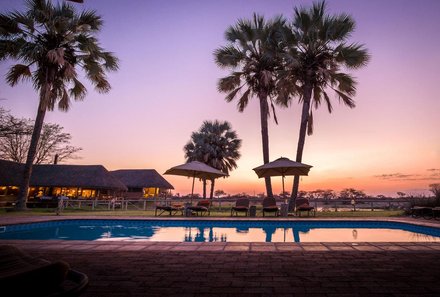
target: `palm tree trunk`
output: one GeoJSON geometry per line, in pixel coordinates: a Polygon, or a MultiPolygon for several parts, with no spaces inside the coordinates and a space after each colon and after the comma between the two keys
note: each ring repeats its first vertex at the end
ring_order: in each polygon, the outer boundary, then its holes
{"type": "Polygon", "coordinates": [[[214,194],[215,180],[216,179],[212,179],[211,182],[210,197],[210,199],[213,199],[214,194]]]}
{"type": "Polygon", "coordinates": [[[206,178],[203,178],[203,199],[206,199],[206,187],[207,183],[206,178]]]}
{"type": "MultiPolygon", "coordinates": [[[[263,154],[263,160],[264,164],[269,163],[269,147],[268,124],[268,111],[267,94],[260,94],[260,107],[261,129],[262,138],[263,154]]],[[[265,180],[266,192],[268,197],[273,197],[273,194],[271,185],[271,181],[270,177],[266,177],[265,180]]]]}
{"type": "MultiPolygon", "coordinates": [[[[304,93],[302,113],[301,120],[300,131],[298,141],[296,157],[296,162],[302,162],[303,149],[304,149],[306,134],[309,116],[311,96],[312,94],[312,88],[310,84],[306,84],[304,87],[304,93]]],[[[291,198],[289,202],[289,211],[295,210],[295,204],[298,193],[300,177],[299,175],[295,175],[292,190],[291,198]]]]}
{"type": "Polygon", "coordinates": [[[28,196],[29,184],[32,171],[33,163],[37,150],[37,148],[41,132],[43,126],[46,109],[41,99],[39,105],[35,122],[28,152],[26,162],[24,167],[23,178],[20,187],[18,197],[18,202],[16,206],[16,210],[25,210],[28,196]]]}

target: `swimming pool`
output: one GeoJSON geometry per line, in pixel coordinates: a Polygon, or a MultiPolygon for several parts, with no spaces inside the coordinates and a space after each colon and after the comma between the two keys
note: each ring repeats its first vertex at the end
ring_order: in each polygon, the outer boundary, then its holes
{"type": "Polygon", "coordinates": [[[440,242],[440,228],[421,226],[399,222],[377,221],[282,221],[212,220],[118,220],[75,219],[55,221],[0,226],[0,240],[4,239],[67,240],[88,240],[161,241],[184,242],[440,242]]]}

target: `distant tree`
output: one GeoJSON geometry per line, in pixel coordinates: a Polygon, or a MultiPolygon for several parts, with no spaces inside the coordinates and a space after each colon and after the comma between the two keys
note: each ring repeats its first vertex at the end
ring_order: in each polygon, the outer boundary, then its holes
{"type": "MultiPolygon", "coordinates": [[[[242,140],[238,138],[237,133],[233,131],[230,123],[226,121],[223,122],[217,121],[204,121],[201,127],[198,131],[192,133],[190,141],[184,146],[185,157],[187,162],[196,161],[202,162],[227,174],[232,170],[238,167],[236,161],[241,157],[239,150],[240,149],[242,140]]],[[[210,198],[212,199],[214,194],[215,178],[211,182],[210,198]]],[[[206,180],[203,180],[203,197],[206,198],[206,180]]]]}
{"type": "MultiPolygon", "coordinates": [[[[276,87],[276,70],[281,64],[281,60],[277,53],[276,48],[278,44],[275,37],[278,33],[284,22],[280,17],[270,21],[266,21],[263,16],[254,14],[252,20],[241,19],[235,25],[228,28],[225,35],[228,44],[214,51],[215,61],[218,66],[222,68],[227,68],[231,70],[230,75],[220,79],[218,83],[218,90],[223,93],[227,93],[226,101],[230,102],[237,98],[239,112],[243,112],[252,97],[258,98],[260,109],[260,121],[262,140],[263,160],[264,164],[269,163],[269,151],[268,118],[270,113],[269,104],[270,103],[274,112],[273,99],[277,92],[276,87]]],[[[273,197],[271,182],[270,177],[265,177],[266,192],[269,197],[273,197]]],[[[274,120],[277,121],[275,113],[274,120]]]]}
{"type": "Polygon", "coordinates": [[[402,192],[397,192],[398,197],[401,198],[405,197],[406,195],[406,193],[402,192]]]}
{"type": "Polygon", "coordinates": [[[305,191],[299,191],[298,193],[298,197],[304,198],[308,198],[310,197],[309,192],[305,191]]]}
{"type": "Polygon", "coordinates": [[[309,197],[311,198],[329,200],[335,198],[336,195],[335,194],[333,190],[329,189],[318,189],[309,192],[309,197]]]}
{"type": "Polygon", "coordinates": [[[342,198],[349,199],[360,199],[365,198],[368,196],[361,190],[357,190],[353,188],[345,188],[347,189],[343,189],[340,193],[340,197],[342,198]]]}
{"type": "Polygon", "coordinates": [[[281,192],[279,195],[282,197],[286,197],[290,196],[290,192],[288,191],[283,191],[285,192],[281,192]]]}
{"type": "Polygon", "coordinates": [[[9,59],[19,62],[10,68],[5,80],[13,87],[21,81],[31,81],[35,89],[39,94],[37,114],[25,165],[23,177],[18,198],[17,209],[25,209],[28,194],[29,182],[40,136],[43,126],[46,111],[52,111],[57,104],[60,110],[67,111],[71,103],[71,99],[78,100],[84,100],[87,91],[84,85],[79,81],[77,68],[81,68],[88,79],[98,92],[105,93],[111,89],[106,76],[106,71],[113,71],[118,69],[118,62],[115,56],[101,47],[96,36],[103,24],[102,18],[93,11],[83,11],[79,14],[74,7],[67,3],[45,0],[27,0],[25,12],[16,11],[0,15],[0,61],[9,59]]]}
{"type": "Polygon", "coordinates": [[[440,205],[440,183],[429,184],[430,190],[434,195],[436,200],[436,205],[440,205]]]}
{"type": "MultiPolygon", "coordinates": [[[[34,164],[46,164],[53,163],[56,155],[58,164],[64,160],[77,158],[76,153],[83,149],[81,148],[69,145],[72,137],[69,133],[63,132],[63,127],[57,124],[45,123],[43,126],[40,138],[38,144],[34,164]]],[[[3,159],[23,163],[26,161],[27,152],[28,152],[31,140],[32,130],[34,124],[32,120],[28,119],[18,119],[12,116],[8,116],[5,121],[7,126],[11,127],[13,126],[15,131],[10,131],[1,137],[0,138],[0,158],[3,159]]]]}
{"type": "Polygon", "coordinates": [[[219,189],[215,191],[215,196],[217,196],[217,198],[220,198],[220,196],[223,196],[227,194],[223,191],[224,190],[219,189]]]}
{"type": "Polygon", "coordinates": [[[0,138],[9,136],[10,135],[27,134],[32,133],[32,126],[30,130],[25,124],[26,120],[24,119],[20,119],[16,118],[10,114],[10,112],[1,107],[0,108],[0,138]]]}
{"type": "MultiPolygon", "coordinates": [[[[329,15],[325,1],[313,3],[311,8],[300,7],[294,9],[294,16],[292,22],[287,25],[283,38],[285,59],[286,65],[280,73],[279,83],[284,89],[277,100],[284,104],[289,104],[293,98],[297,98],[302,107],[302,111],[296,155],[296,161],[301,163],[305,144],[306,133],[310,136],[313,132],[313,123],[312,108],[317,109],[321,104],[325,104],[329,112],[333,111],[333,106],[327,93],[329,89],[334,91],[342,103],[351,108],[355,107],[354,97],[356,92],[356,81],[346,70],[359,68],[366,65],[369,60],[369,55],[363,45],[348,42],[355,28],[355,21],[347,14],[329,15]]],[[[300,178],[297,174],[294,179],[291,199],[289,209],[293,208],[297,196],[300,178]]]]}

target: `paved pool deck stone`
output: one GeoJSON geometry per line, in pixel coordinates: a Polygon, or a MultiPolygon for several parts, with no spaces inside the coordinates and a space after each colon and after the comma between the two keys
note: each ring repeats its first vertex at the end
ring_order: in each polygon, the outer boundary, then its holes
{"type": "MultiPolygon", "coordinates": [[[[440,296],[440,243],[406,242],[394,243],[385,242],[369,243],[365,242],[347,243],[336,242],[308,243],[232,243],[228,242],[204,243],[169,242],[88,241],[39,240],[1,240],[0,244],[13,244],[32,254],[52,260],[65,259],[73,268],[88,274],[91,283],[83,296],[252,296],[371,297],[393,297],[440,296]]],[[[0,217],[0,225],[44,220],[78,218],[80,217],[0,217]]],[[[407,218],[393,219],[394,220],[426,225],[439,226],[438,222],[407,218]]],[[[121,217],[109,217],[113,219],[121,219],[121,217]]]]}

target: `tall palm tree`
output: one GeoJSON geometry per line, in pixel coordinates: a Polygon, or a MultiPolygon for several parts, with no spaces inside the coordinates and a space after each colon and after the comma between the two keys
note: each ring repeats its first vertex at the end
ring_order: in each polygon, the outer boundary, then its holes
{"type": "Polygon", "coordinates": [[[56,104],[61,111],[68,111],[72,99],[77,100],[84,100],[87,91],[85,87],[78,79],[77,68],[82,68],[86,75],[99,93],[107,93],[111,88],[106,76],[106,71],[114,71],[118,69],[118,62],[115,56],[101,48],[95,35],[101,29],[103,22],[100,16],[94,11],[84,11],[79,13],[70,5],[64,2],[53,5],[52,1],[40,0],[27,0],[26,5],[27,10],[23,13],[15,11],[8,14],[0,14],[0,61],[10,59],[20,62],[12,66],[7,74],[6,79],[11,86],[15,86],[21,81],[31,80],[39,96],[39,104],[30,146],[25,165],[23,180],[20,187],[17,208],[25,210],[30,177],[38,143],[46,111],[52,111],[56,104]]]}
{"type": "MultiPolygon", "coordinates": [[[[230,123],[226,121],[222,122],[217,121],[205,121],[199,130],[192,133],[190,141],[184,147],[186,162],[197,161],[202,162],[227,174],[237,167],[236,161],[241,157],[239,150],[241,146],[241,139],[239,139],[236,132],[232,130],[230,123]]],[[[212,200],[214,193],[215,179],[211,179],[211,184],[210,197],[212,200]]],[[[204,199],[206,196],[206,180],[204,180],[203,195],[204,199]]]]}
{"type": "MultiPolygon", "coordinates": [[[[281,60],[277,54],[277,35],[284,24],[284,20],[280,16],[268,22],[261,16],[254,14],[252,20],[239,20],[236,25],[228,28],[225,34],[228,44],[214,51],[215,61],[218,66],[222,68],[227,68],[232,70],[231,74],[226,77],[220,79],[218,83],[218,90],[227,94],[226,101],[230,102],[238,97],[238,111],[242,113],[248,104],[250,98],[257,97],[260,105],[260,116],[263,152],[263,160],[265,164],[269,162],[269,144],[268,129],[269,103],[270,101],[274,114],[275,123],[277,121],[273,102],[272,100],[276,94],[276,69],[281,65],[281,60]]],[[[266,177],[265,182],[267,195],[271,197],[273,196],[270,178],[266,177]]]]}
{"type": "MultiPolygon", "coordinates": [[[[287,105],[292,98],[297,97],[302,105],[302,112],[299,137],[297,148],[296,161],[301,163],[305,142],[306,133],[310,136],[313,132],[313,119],[312,108],[318,108],[323,102],[331,114],[333,106],[326,91],[333,90],[342,103],[351,108],[355,107],[354,97],[356,93],[356,81],[351,75],[343,72],[347,69],[357,69],[367,64],[370,57],[363,45],[355,43],[348,43],[349,38],[355,27],[355,22],[348,14],[328,15],[325,1],[312,4],[312,8],[295,8],[293,21],[284,32],[284,53],[285,67],[280,72],[279,87],[283,90],[277,100],[287,105]]],[[[295,175],[290,204],[290,209],[292,209],[298,193],[299,177],[295,175]]]]}

